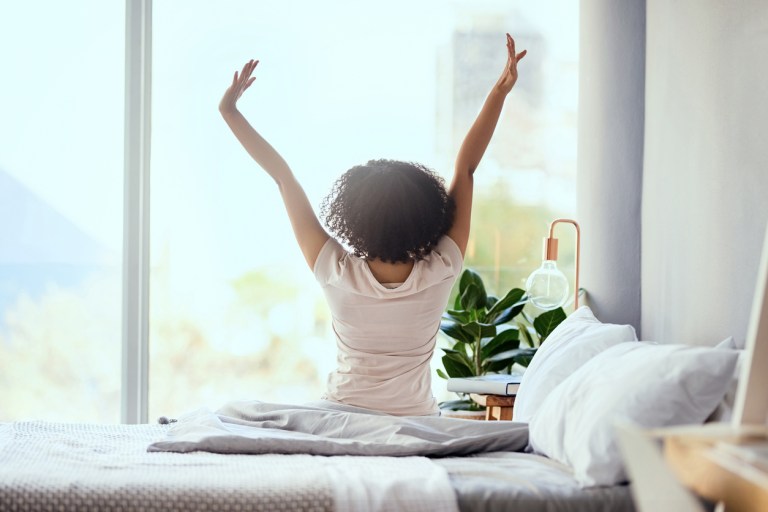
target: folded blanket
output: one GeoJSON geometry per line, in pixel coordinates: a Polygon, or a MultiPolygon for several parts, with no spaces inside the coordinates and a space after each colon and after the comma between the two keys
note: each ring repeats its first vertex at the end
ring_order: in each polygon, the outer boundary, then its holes
{"type": "Polygon", "coordinates": [[[151,444],[147,451],[163,451],[180,452],[203,451],[217,453],[258,454],[273,453],[286,454],[390,456],[402,457],[419,455],[433,457],[456,456],[498,451],[523,451],[528,443],[528,430],[526,424],[493,421],[489,422],[435,417],[398,417],[349,406],[324,402],[300,406],[247,401],[229,403],[214,414],[205,408],[180,417],[167,432],[166,439],[151,444]]]}

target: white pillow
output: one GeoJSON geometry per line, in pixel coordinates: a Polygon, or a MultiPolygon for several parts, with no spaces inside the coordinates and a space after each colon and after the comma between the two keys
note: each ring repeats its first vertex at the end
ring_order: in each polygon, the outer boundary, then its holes
{"type": "Polygon", "coordinates": [[[513,413],[513,421],[529,423],[537,409],[552,390],[572,373],[593,357],[604,350],[619,343],[637,340],[634,328],[628,325],[605,324],[596,319],[589,307],[583,305],[558,325],[541,346],[524,372],[516,398],[513,413]]]}
{"type": "Polygon", "coordinates": [[[596,356],[566,379],[548,396],[530,423],[530,444],[535,451],[572,467],[576,478],[582,486],[613,485],[626,480],[614,428],[615,420],[625,420],[647,428],[702,423],[723,397],[730,382],[738,356],[737,351],[679,345],[661,345],[642,342],[619,344],[596,356]]]}
{"type": "Polygon", "coordinates": [[[741,368],[744,358],[744,350],[735,341],[732,337],[728,337],[716,345],[715,348],[736,350],[738,355],[737,362],[729,385],[723,398],[712,413],[706,420],[706,422],[726,422],[731,420],[736,395],[738,388],[738,380],[741,373],[741,368]]]}

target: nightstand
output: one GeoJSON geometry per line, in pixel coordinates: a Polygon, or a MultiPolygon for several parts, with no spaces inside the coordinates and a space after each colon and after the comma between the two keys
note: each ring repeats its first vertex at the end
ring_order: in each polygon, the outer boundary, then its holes
{"type": "Polygon", "coordinates": [[[516,396],[514,395],[484,395],[471,393],[470,398],[476,403],[486,407],[486,415],[485,419],[490,421],[495,420],[502,420],[511,421],[512,419],[514,405],[516,396]]]}

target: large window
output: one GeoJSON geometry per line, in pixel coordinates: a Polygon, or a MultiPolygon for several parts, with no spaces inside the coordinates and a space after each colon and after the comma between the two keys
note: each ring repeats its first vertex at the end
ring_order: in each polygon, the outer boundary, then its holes
{"type": "MultiPolygon", "coordinates": [[[[260,59],[255,82],[239,104],[251,123],[285,156],[316,207],[343,170],[374,157],[421,161],[449,179],[458,147],[505,62],[505,32],[509,30],[530,54],[521,65],[521,78],[510,98],[493,143],[477,173],[476,206],[467,264],[481,270],[496,289],[521,285],[521,279],[539,264],[541,241],[552,218],[573,213],[576,130],[577,16],[573,2],[547,2],[547,7],[505,0],[496,2],[302,2],[156,2],[154,13],[151,332],[150,417],[238,398],[285,402],[317,400],[336,359],[329,315],[321,293],[296,244],[275,185],[240,147],[220,117],[216,106],[235,69],[251,58],[260,59]]],[[[441,394],[445,384],[436,378],[435,392],[441,394]]]]}
{"type": "Polygon", "coordinates": [[[0,51],[4,74],[0,88],[0,269],[0,421],[29,417],[61,420],[120,421],[121,294],[124,70],[124,5],[98,0],[69,0],[65,2],[14,2],[3,7],[0,19],[0,51]]]}
{"type": "MultiPolygon", "coordinates": [[[[217,104],[235,69],[251,58],[260,59],[256,81],[239,105],[251,122],[284,155],[317,207],[335,180],[345,169],[373,157],[421,161],[449,179],[458,147],[505,62],[504,32],[510,32],[529,54],[520,66],[520,80],[508,101],[493,142],[477,174],[472,234],[465,264],[481,271],[496,292],[518,285],[539,264],[541,240],[551,219],[574,214],[575,194],[578,2],[470,1],[248,1],[156,0],[153,4],[152,47],[149,419],[240,398],[295,403],[318,399],[335,362],[335,344],[322,294],[296,245],[276,187],[241,148],[217,113],[217,104]]],[[[0,17],[0,41],[5,77],[0,88],[0,377],[0,421],[28,418],[86,421],[118,421],[120,394],[125,5],[119,1],[73,0],[65,2],[17,2],[0,17]]],[[[435,395],[444,396],[444,383],[435,378],[435,395]]]]}

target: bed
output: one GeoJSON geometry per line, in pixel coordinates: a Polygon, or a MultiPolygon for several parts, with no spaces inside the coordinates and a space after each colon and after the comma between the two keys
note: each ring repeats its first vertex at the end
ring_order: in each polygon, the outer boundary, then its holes
{"type": "Polygon", "coordinates": [[[25,511],[135,510],[318,511],[628,511],[635,510],[614,428],[617,417],[644,428],[700,423],[727,402],[736,388],[733,424],[764,423],[767,407],[764,364],[768,343],[768,230],[755,292],[746,350],[740,350],[730,337],[715,348],[640,342],[626,326],[600,323],[587,308],[571,314],[550,335],[527,370],[516,399],[515,415],[531,414],[530,421],[477,421],[438,417],[399,417],[326,402],[298,406],[254,401],[229,403],[214,412],[204,409],[192,411],[167,424],[123,425],[79,424],[32,421],[0,424],[0,510],[25,511]]]}
{"type": "MultiPolygon", "coordinates": [[[[295,510],[299,511],[422,510],[633,511],[628,485],[581,489],[568,467],[536,454],[493,449],[495,441],[487,443],[488,452],[467,455],[433,457],[413,456],[345,455],[213,453],[192,448],[187,452],[147,451],[151,444],[165,441],[177,425],[106,425],[39,422],[19,422],[0,425],[0,510],[295,510]]],[[[467,420],[432,418],[451,426],[455,434],[503,436],[503,427],[509,428],[514,441],[507,446],[526,446],[527,426],[467,420]]],[[[285,436],[285,443],[296,442],[285,436]]]]}
{"type": "Polygon", "coordinates": [[[231,402],[215,411],[200,408],[165,424],[125,425],[74,424],[31,421],[0,424],[0,510],[130,510],[451,511],[635,511],[614,427],[618,418],[646,428],[703,422],[727,396],[742,352],[733,346],[699,347],[638,342],[626,327],[598,322],[586,307],[565,319],[542,346],[527,370],[516,399],[515,415],[531,414],[530,421],[476,421],[434,416],[400,417],[330,402],[295,405],[249,401],[231,402]]]}
{"type": "Polygon", "coordinates": [[[617,418],[645,428],[702,423],[727,397],[736,380],[737,361],[743,354],[729,338],[717,347],[698,347],[637,341],[632,327],[598,322],[588,307],[581,307],[554,330],[527,369],[517,395],[513,421],[481,421],[432,416],[400,417],[327,401],[298,405],[247,401],[231,402],[214,411],[203,409],[191,411],[166,424],[124,425],[74,424],[33,421],[0,424],[0,510],[138,510],[443,511],[634,511],[633,501],[615,430],[617,418]]]}

